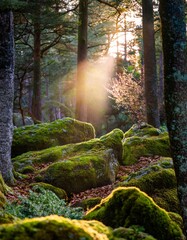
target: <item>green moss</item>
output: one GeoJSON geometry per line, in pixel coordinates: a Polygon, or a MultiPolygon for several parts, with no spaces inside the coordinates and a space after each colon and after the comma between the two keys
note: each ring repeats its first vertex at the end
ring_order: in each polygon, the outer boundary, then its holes
{"type": "Polygon", "coordinates": [[[48,240],[52,239],[59,240],[63,239],[68,240],[108,240],[112,235],[111,230],[102,224],[96,221],[91,221],[89,222],[81,220],[81,221],[67,219],[62,217],[54,216],[48,216],[50,217],[37,218],[29,220],[24,220],[13,224],[1,225],[0,228],[0,239],[3,240],[15,239],[24,240],[44,240],[48,239],[48,240]]]}
{"type": "Polygon", "coordinates": [[[167,133],[162,133],[156,136],[150,136],[144,135],[143,137],[135,136],[129,137],[124,139],[123,142],[123,157],[122,155],[124,165],[131,165],[137,162],[138,159],[142,156],[152,156],[157,155],[166,157],[170,157],[170,149],[169,138],[167,133]]]}
{"type": "Polygon", "coordinates": [[[68,118],[63,118],[65,119],[60,119],[50,123],[37,124],[35,125],[21,127],[14,129],[12,148],[12,156],[14,157],[21,154],[26,152],[44,149],[55,146],[68,144],[69,143],[74,143],[79,142],[86,141],[95,137],[95,131],[92,125],[88,123],[78,121],[74,119],[68,118]]]}
{"type": "Polygon", "coordinates": [[[26,179],[28,179],[28,175],[17,172],[14,170],[13,173],[16,180],[20,180],[21,178],[21,180],[26,179]]]}
{"type": "Polygon", "coordinates": [[[127,176],[125,176],[123,177],[125,182],[129,182],[132,179],[139,179],[145,175],[151,173],[159,171],[165,169],[173,169],[173,162],[172,158],[160,158],[160,160],[159,160],[155,163],[151,164],[147,167],[146,168],[142,168],[142,169],[136,172],[131,173],[127,176]]]}
{"type": "Polygon", "coordinates": [[[150,165],[150,166],[130,175],[121,183],[120,182],[120,186],[134,186],[139,188],[153,198],[156,203],[161,207],[168,211],[173,211],[179,213],[180,211],[179,207],[179,203],[177,195],[177,187],[176,178],[175,174],[174,169],[171,168],[172,164],[171,160],[165,160],[167,159],[160,161],[156,164],[150,165]]]}
{"type": "Polygon", "coordinates": [[[11,188],[7,185],[5,183],[1,174],[0,172],[0,191],[4,194],[8,193],[6,192],[11,192],[11,188]]]}
{"type": "Polygon", "coordinates": [[[181,215],[178,214],[173,212],[168,212],[169,215],[172,220],[173,221],[177,223],[180,227],[182,230],[184,228],[183,224],[183,220],[181,216],[181,215]]]}
{"type": "Polygon", "coordinates": [[[46,168],[39,168],[43,170],[35,172],[35,181],[45,182],[65,190],[69,194],[86,190],[95,187],[114,183],[119,166],[119,158],[121,158],[122,146],[121,140],[123,135],[123,131],[116,129],[99,139],[94,139],[84,142],[55,147],[39,151],[25,153],[12,159],[15,170],[21,172],[25,172],[25,169],[37,166],[43,166],[42,163],[48,163],[46,168]]]}
{"type": "Polygon", "coordinates": [[[1,174],[0,175],[0,209],[2,209],[6,203],[7,201],[5,195],[7,193],[12,191],[10,187],[6,185],[1,174]]]}
{"type": "Polygon", "coordinates": [[[180,228],[176,223],[172,221],[167,212],[154,203],[154,202],[148,195],[141,191],[137,188],[133,187],[121,187],[113,191],[107,198],[103,199],[99,205],[89,211],[85,217],[85,219],[89,220],[93,219],[98,220],[104,223],[104,224],[113,228],[124,227],[129,227],[133,225],[138,225],[143,227],[146,232],[150,234],[157,239],[162,240],[174,240],[185,239],[180,228]]]}
{"type": "Polygon", "coordinates": [[[39,183],[34,183],[30,185],[33,187],[34,190],[36,187],[37,186],[44,188],[45,190],[49,190],[53,192],[57,195],[59,199],[63,199],[67,201],[68,199],[66,192],[62,189],[60,188],[58,188],[50,184],[45,183],[41,182],[37,182],[39,183]]]}
{"type": "Polygon", "coordinates": [[[19,172],[25,174],[29,173],[33,173],[35,170],[36,169],[32,166],[27,166],[25,167],[19,172]]]}
{"type": "Polygon", "coordinates": [[[142,123],[138,124],[134,124],[126,133],[125,131],[124,137],[127,138],[134,136],[142,137],[145,136],[157,136],[161,134],[161,131],[159,129],[155,128],[152,126],[146,123],[142,123]]]}
{"type": "Polygon", "coordinates": [[[12,223],[16,221],[17,220],[19,220],[17,218],[11,215],[6,213],[2,210],[0,210],[0,225],[3,224],[12,223]]]}
{"type": "Polygon", "coordinates": [[[101,142],[108,148],[111,148],[115,150],[115,155],[116,153],[119,162],[122,163],[122,142],[123,136],[124,134],[122,130],[115,128],[117,129],[115,129],[109,133],[105,135],[100,138],[101,142]]]}
{"type": "Polygon", "coordinates": [[[63,147],[67,148],[67,146],[56,146],[58,147],[53,147],[39,151],[31,151],[20,155],[14,158],[12,158],[12,162],[14,166],[15,171],[17,171],[21,173],[24,173],[24,170],[28,168],[32,168],[33,166],[37,164],[48,163],[57,161],[62,158],[62,155],[63,147]]]}
{"type": "Polygon", "coordinates": [[[145,169],[136,173],[134,177],[129,176],[129,178],[121,184],[125,184],[127,186],[132,185],[130,186],[135,186],[139,188],[143,191],[150,193],[150,194],[156,190],[154,189],[158,189],[167,188],[165,189],[171,188],[175,188],[176,186],[176,180],[175,173],[173,169],[166,169],[158,168],[154,170],[151,172],[149,172],[149,168],[147,169],[145,169]]]}
{"type": "Polygon", "coordinates": [[[112,149],[113,153],[119,162],[120,160],[121,162],[122,154],[122,143],[121,141],[123,136],[123,132],[118,129],[116,129],[111,132],[106,135],[105,135],[99,139],[94,139],[87,141],[79,143],[71,144],[69,144],[62,146],[53,147],[39,151],[34,151],[25,153],[14,158],[12,160],[14,167],[15,171],[21,172],[21,173],[25,171],[25,169],[30,168],[35,165],[39,165],[42,163],[54,163],[54,162],[66,160],[72,158],[78,155],[80,159],[83,154],[83,156],[88,155],[88,156],[95,155],[97,156],[99,153],[107,150],[112,149]]]}
{"type": "Polygon", "coordinates": [[[0,209],[4,208],[3,207],[6,203],[6,198],[4,194],[0,191],[0,209]]]}
{"type": "Polygon", "coordinates": [[[41,181],[46,182],[63,189],[67,192],[68,195],[73,192],[73,193],[77,193],[91,188],[108,184],[115,180],[116,171],[115,168],[119,166],[113,166],[112,170],[110,168],[110,153],[106,153],[105,151],[99,151],[94,153],[84,155],[78,156],[73,157],[68,160],[66,160],[52,164],[47,168],[41,171],[40,174],[44,178],[41,181]],[[108,163],[107,161],[108,158],[108,163]]]}
{"type": "Polygon", "coordinates": [[[143,232],[142,233],[143,229],[141,227],[135,226],[132,228],[128,228],[120,227],[116,229],[113,231],[113,235],[118,239],[133,240],[131,239],[142,240],[156,240],[155,238],[143,232]]]}
{"type": "Polygon", "coordinates": [[[74,205],[73,204],[73,208],[75,206],[81,207],[86,211],[92,208],[101,202],[102,198],[100,197],[95,197],[91,198],[85,199],[79,202],[74,205]]]}
{"type": "Polygon", "coordinates": [[[179,213],[181,212],[180,209],[178,197],[177,193],[177,189],[175,188],[168,189],[164,188],[160,189],[155,189],[155,191],[151,196],[158,205],[168,211],[173,211],[171,212],[179,213]]]}

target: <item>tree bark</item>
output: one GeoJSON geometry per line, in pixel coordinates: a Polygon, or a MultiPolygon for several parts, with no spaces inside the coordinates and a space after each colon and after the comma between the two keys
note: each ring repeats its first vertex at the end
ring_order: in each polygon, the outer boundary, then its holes
{"type": "Polygon", "coordinates": [[[147,122],[155,127],[160,127],[159,113],[158,98],[158,84],[157,80],[156,63],[155,49],[154,30],[153,8],[153,5],[152,0],[143,0],[142,2],[143,16],[143,35],[144,57],[144,70],[145,92],[146,107],[147,117],[147,122]]]}
{"type": "Polygon", "coordinates": [[[13,20],[13,15],[11,11],[7,10],[2,10],[4,11],[0,11],[0,66],[0,171],[4,179],[7,183],[12,184],[14,178],[13,178],[11,158],[11,146],[12,142],[13,122],[12,123],[13,115],[13,105],[14,85],[13,87],[14,79],[14,43],[13,20]]]}
{"type": "Polygon", "coordinates": [[[32,106],[32,117],[34,121],[42,121],[41,99],[41,56],[41,38],[40,19],[40,10],[37,10],[37,14],[34,25],[34,60],[33,79],[33,87],[32,106]]]}
{"type": "Polygon", "coordinates": [[[88,0],[79,0],[79,17],[78,38],[78,45],[77,66],[77,73],[76,94],[76,118],[83,121],[87,121],[87,114],[86,87],[86,72],[85,65],[87,58],[87,36],[88,16],[88,0]]]}
{"type": "Polygon", "coordinates": [[[165,100],[167,124],[168,127],[171,145],[171,149],[177,181],[178,194],[182,211],[185,231],[187,237],[187,83],[186,60],[186,51],[187,47],[186,36],[185,9],[185,4],[183,0],[160,0],[160,12],[162,27],[163,50],[164,56],[164,67],[165,89],[165,100]]]}

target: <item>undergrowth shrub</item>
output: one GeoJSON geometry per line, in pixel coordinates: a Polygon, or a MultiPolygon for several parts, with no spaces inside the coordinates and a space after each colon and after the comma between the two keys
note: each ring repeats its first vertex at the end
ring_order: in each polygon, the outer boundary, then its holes
{"type": "Polygon", "coordinates": [[[5,212],[22,219],[26,218],[30,218],[46,216],[55,214],[56,215],[62,216],[73,219],[82,219],[83,215],[84,215],[83,210],[83,209],[79,207],[75,208],[68,206],[64,200],[57,197],[56,194],[49,190],[46,190],[40,187],[37,186],[33,189],[37,192],[35,192],[31,190],[29,191],[29,195],[28,197],[24,197],[20,196],[19,201],[11,203],[8,203],[5,208],[5,212]]]}
{"type": "Polygon", "coordinates": [[[127,113],[134,123],[141,122],[145,121],[145,107],[144,92],[144,88],[143,84],[141,80],[137,80],[134,76],[133,73],[129,73],[124,71],[123,74],[119,74],[117,78],[113,78],[110,83],[107,89],[110,95],[110,99],[111,97],[115,102],[118,108],[122,109],[127,113]]]}

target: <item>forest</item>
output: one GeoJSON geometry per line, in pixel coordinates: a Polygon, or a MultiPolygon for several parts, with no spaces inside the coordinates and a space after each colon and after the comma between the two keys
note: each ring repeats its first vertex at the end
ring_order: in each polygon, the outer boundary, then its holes
{"type": "Polygon", "coordinates": [[[0,239],[5,240],[19,239],[92,240],[142,240],[185,240],[187,236],[187,96],[187,79],[186,0],[29,0],[0,0],[0,176],[0,239]]]}

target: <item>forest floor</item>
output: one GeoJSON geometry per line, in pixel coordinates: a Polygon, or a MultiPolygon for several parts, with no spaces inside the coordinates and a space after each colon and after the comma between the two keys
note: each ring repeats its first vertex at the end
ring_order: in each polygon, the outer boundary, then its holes
{"type": "MultiPolygon", "coordinates": [[[[138,161],[138,162],[133,165],[129,166],[120,166],[116,180],[113,184],[108,185],[100,187],[90,189],[83,192],[81,192],[77,194],[73,194],[69,199],[69,203],[70,205],[74,205],[79,202],[85,199],[95,197],[99,197],[104,198],[109,195],[114,188],[115,188],[118,183],[122,181],[122,176],[126,176],[132,173],[139,171],[139,170],[148,166],[152,163],[153,163],[157,162],[160,158],[159,156],[155,156],[153,157],[141,157],[138,161]]],[[[7,200],[11,202],[13,201],[17,201],[19,196],[23,197],[28,195],[31,188],[30,184],[34,182],[34,174],[28,174],[28,178],[20,180],[16,180],[15,186],[12,187],[12,193],[7,193],[6,196],[7,200]]]]}

